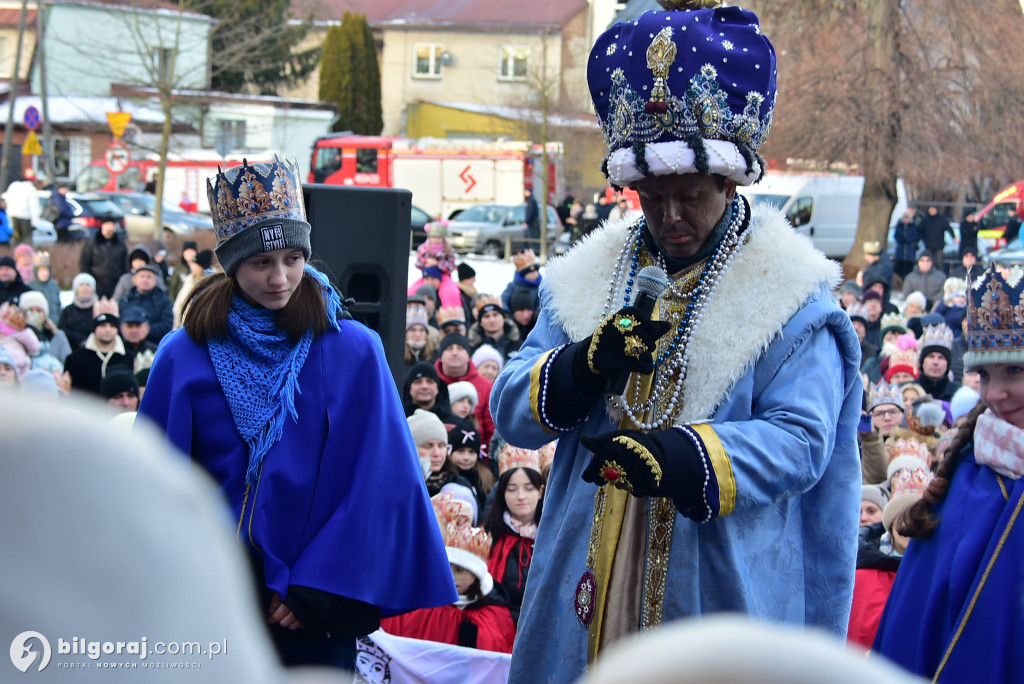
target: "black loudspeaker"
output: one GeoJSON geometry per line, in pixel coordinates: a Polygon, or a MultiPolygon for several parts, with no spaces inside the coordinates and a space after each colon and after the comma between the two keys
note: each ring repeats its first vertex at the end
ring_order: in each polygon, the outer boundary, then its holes
{"type": "Polygon", "coordinates": [[[382,339],[388,363],[399,390],[404,383],[404,350],[406,295],[408,284],[411,204],[411,191],[397,189],[351,187],[308,183],[303,189],[307,217],[312,227],[311,236],[313,263],[323,270],[345,297],[355,301],[348,306],[352,317],[377,332],[382,339]]]}

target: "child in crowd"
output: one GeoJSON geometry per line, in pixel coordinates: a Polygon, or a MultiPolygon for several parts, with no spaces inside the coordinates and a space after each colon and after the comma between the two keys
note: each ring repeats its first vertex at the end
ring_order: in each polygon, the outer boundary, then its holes
{"type": "Polygon", "coordinates": [[[479,512],[485,510],[485,502],[495,484],[495,476],[488,466],[480,460],[481,450],[481,436],[478,428],[466,418],[453,418],[448,434],[448,441],[451,447],[449,461],[455,468],[458,474],[470,484],[476,497],[479,512]]]}
{"type": "MultiPolygon", "coordinates": [[[[438,294],[442,307],[462,307],[461,291],[452,278],[452,273],[457,270],[456,258],[456,252],[447,239],[447,230],[448,222],[444,220],[430,222],[426,227],[427,240],[418,247],[416,253],[416,267],[422,271],[430,267],[436,267],[440,270],[439,282],[437,286],[438,294]]],[[[408,293],[413,295],[424,282],[423,277],[410,285],[408,293]]]]}
{"type": "Polygon", "coordinates": [[[474,352],[471,359],[476,367],[479,374],[492,382],[495,380],[503,367],[504,360],[500,352],[491,345],[484,343],[479,346],[474,352]]]}

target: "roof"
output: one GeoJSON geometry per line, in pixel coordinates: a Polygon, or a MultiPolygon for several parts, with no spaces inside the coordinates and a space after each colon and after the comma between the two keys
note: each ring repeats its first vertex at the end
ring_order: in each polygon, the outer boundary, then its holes
{"type": "MultiPolygon", "coordinates": [[[[539,110],[527,107],[518,107],[463,103],[433,101],[428,103],[436,106],[468,112],[489,115],[515,121],[519,121],[539,123],[542,117],[539,110]]],[[[595,115],[571,115],[549,114],[548,119],[549,126],[591,128],[597,130],[601,129],[595,115]]]]}
{"type": "MultiPolygon", "coordinates": [[[[117,97],[74,96],[58,96],[52,95],[47,98],[47,114],[51,123],[58,126],[96,124],[106,128],[108,124],[107,119],[107,112],[125,111],[132,113],[132,121],[141,125],[150,124],[161,124],[164,120],[164,115],[160,110],[123,101],[123,106],[119,105],[117,97]]],[[[30,105],[42,111],[41,97],[37,95],[19,95],[15,101],[14,110],[14,120],[19,126],[24,119],[25,111],[30,105]]]]}
{"type": "MultiPolygon", "coordinates": [[[[14,8],[0,8],[0,27],[7,28],[16,28],[19,26],[21,10],[14,8]]],[[[26,30],[33,33],[35,28],[36,13],[35,9],[26,11],[26,30]]]]}
{"type": "Polygon", "coordinates": [[[176,15],[180,12],[182,16],[194,18],[205,18],[213,22],[213,18],[198,12],[180,9],[178,3],[165,0],[53,0],[52,5],[70,5],[91,6],[101,8],[113,8],[119,10],[137,10],[165,14],[172,14],[176,15]]]}
{"type": "Polygon", "coordinates": [[[301,15],[313,14],[318,20],[340,20],[346,11],[366,14],[368,23],[375,27],[385,26],[398,27],[491,27],[539,29],[548,26],[560,27],[587,7],[587,0],[517,0],[513,2],[500,2],[493,0],[293,0],[292,6],[295,13],[301,15]]]}

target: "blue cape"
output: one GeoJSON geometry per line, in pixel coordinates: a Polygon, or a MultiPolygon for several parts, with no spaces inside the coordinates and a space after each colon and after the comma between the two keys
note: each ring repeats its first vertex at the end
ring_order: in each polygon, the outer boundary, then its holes
{"type": "Polygon", "coordinates": [[[407,423],[377,335],[357,322],[344,320],[340,332],[331,329],[315,338],[299,377],[300,392],[294,397],[299,422],[287,417],[282,437],[268,452],[256,490],[246,493],[245,476],[249,457],[217,379],[206,346],[196,344],[182,328],[167,336],[158,350],[139,412],[165,430],[168,442],[207,470],[222,488],[233,513],[232,524],[240,525],[238,538],[250,552],[262,556],[267,586],[286,599],[289,585],[306,586],[379,606],[384,617],[419,608],[450,604],[457,600],[452,575],[407,423]]]}

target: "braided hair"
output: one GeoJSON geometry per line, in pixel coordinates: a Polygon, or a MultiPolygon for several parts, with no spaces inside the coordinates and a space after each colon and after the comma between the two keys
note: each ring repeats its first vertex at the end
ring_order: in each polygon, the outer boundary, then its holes
{"type": "Polygon", "coordinates": [[[894,522],[897,531],[906,536],[919,539],[928,539],[941,520],[934,517],[934,506],[940,503],[947,495],[955,470],[964,457],[965,449],[973,440],[973,435],[979,416],[988,409],[983,402],[979,402],[967,415],[963,424],[957,428],[957,434],[953,439],[946,457],[937,467],[935,476],[929,484],[921,500],[911,506],[901,518],[894,522]]]}

